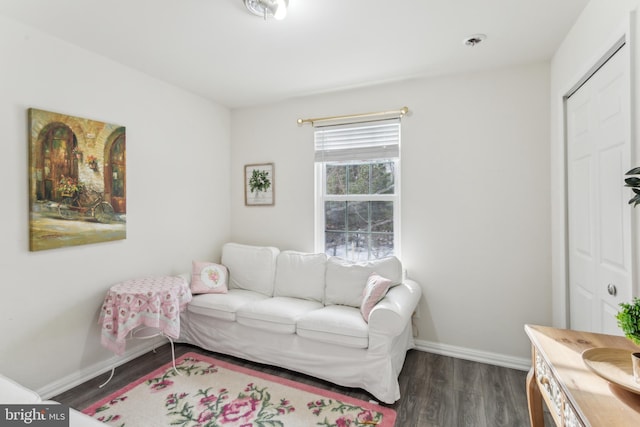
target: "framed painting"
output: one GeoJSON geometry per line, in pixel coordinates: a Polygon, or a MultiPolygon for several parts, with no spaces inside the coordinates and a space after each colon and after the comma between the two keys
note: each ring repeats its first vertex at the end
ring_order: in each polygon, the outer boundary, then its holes
{"type": "Polygon", "coordinates": [[[267,206],[274,205],[275,199],[274,163],[264,163],[262,164],[249,164],[244,166],[244,184],[245,206],[267,206]]]}
{"type": "Polygon", "coordinates": [[[125,239],[126,235],[126,132],[123,126],[32,108],[28,110],[29,144],[30,251],[35,251],[125,239]]]}

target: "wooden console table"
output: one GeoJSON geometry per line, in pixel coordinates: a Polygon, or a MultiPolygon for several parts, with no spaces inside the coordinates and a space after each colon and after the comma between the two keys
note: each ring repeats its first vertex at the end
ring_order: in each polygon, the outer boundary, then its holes
{"type": "Polygon", "coordinates": [[[581,355],[584,350],[595,347],[625,348],[634,351],[640,351],[631,341],[623,337],[532,325],[526,325],[525,330],[532,344],[532,367],[527,377],[527,394],[531,427],[544,427],[543,410],[542,404],[543,398],[558,427],[619,426],[640,426],[640,395],[625,390],[608,382],[589,370],[583,361],[581,355]]]}

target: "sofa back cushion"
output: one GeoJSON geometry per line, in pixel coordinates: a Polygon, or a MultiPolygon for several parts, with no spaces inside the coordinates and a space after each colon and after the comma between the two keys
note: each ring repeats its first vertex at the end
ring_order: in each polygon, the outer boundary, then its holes
{"type": "Polygon", "coordinates": [[[275,282],[274,296],[298,298],[320,302],[323,302],[324,295],[326,262],[327,256],[322,253],[306,253],[291,251],[283,251],[278,255],[275,282]]]}
{"type": "Polygon", "coordinates": [[[221,263],[229,269],[229,289],[244,289],[260,293],[268,296],[272,296],[273,292],[276,264],[276,260],[279,250],[274,247],[266,247],[245,245],[234,243],[228,243],[223,246],[222,252],[221,263]]]}
{"type": "Polygon", "coordinates": [[[336,257],[330,257],[327,262],[326,276],[325,305],[337,304],[360,308],[363,297],[363,291],[371,274],[376,273],[392,281],[394,285],[402,283],[402,263],[395,257],[390,257],[382,259],[356,263],[336,257]]]}

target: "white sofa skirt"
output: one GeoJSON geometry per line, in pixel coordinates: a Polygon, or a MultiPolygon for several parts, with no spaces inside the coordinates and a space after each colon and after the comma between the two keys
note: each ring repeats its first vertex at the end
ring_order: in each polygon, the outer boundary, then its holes
{"type": "Polygon", "coordinates": [[[400,334],[393,338],[370,332],[368,348],[353,348],[317,341],[294,334],[280,334],[248,327],[233,321],[228,321],[188,311],[181,313],[181,333],[177,342],[189,343],[211,351],[230,355],[260,363],[277,366],[313,376],[342,386],[360,388],[367,391],[380,401],[391,404],[400,398],[398,377],[404,363],[406,352],[414,346],[410,321],[400,334]]]}

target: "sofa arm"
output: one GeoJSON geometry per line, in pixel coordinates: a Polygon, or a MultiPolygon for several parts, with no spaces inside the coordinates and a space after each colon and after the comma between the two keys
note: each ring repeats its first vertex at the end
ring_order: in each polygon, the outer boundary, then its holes
{"type": "Polygon", "coordinates": [[[422,293],[420,285],[413,280],[405,279],[403,283],[390,289],[384,298],[372,309],[369,319],[369,331],[391,336],[397,336],[402,332],[411,321],[411,317],[417,305],[422,293]]]}
{"type": "Polygon", "coordinates": [[[41,398],[37,393],[27,388],[7,377],[0,374],[0,404],[24,404],[41,403],[41,398]]]}

